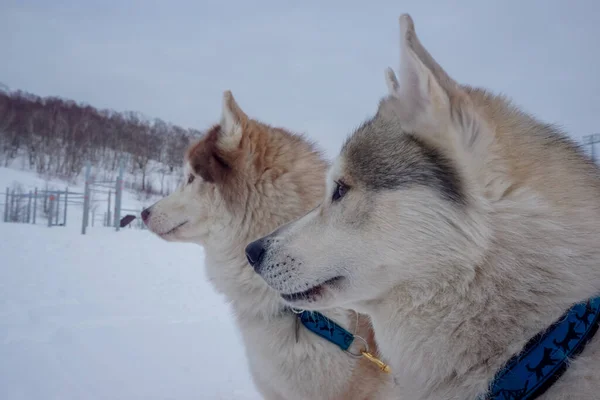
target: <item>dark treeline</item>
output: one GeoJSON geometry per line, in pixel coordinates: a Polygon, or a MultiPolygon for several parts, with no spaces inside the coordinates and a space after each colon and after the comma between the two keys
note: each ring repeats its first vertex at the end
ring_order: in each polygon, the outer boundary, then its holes
{"type": "Polygon", "coordinates": [[[31,169],[41,174],[67,179],[71,179],[81,174],[87,160],[107,171],[117,171],[121,155],[127,155],[127,170],[137,176],[140,181],[135,189],[160,193],[164,190],[150,187],[147,177],[150,172],[159,172],[163,176],[176,172],[182,164],[183,153],[191,138],[200,135],[199,130],[185,129],[158,119],[147,120],[135,112],[117,112],[105,109],[100,110],[91,106],[56,97],[42,97],[19,91],[8,92],[0,89],[0,162],[7,165],[18,156],[23,156],[31,169]],[[160,171],[151,171],[152,165],[160,165],[160,171]]]}

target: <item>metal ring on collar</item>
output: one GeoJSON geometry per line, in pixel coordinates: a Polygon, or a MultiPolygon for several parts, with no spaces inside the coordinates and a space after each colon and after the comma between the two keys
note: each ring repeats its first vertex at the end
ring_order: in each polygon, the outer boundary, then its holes
{"type": "MultiPolygon", "coordinates": [[[[367,341],[363,338],[357,335],[354,335],[354,339],[358,339],[364,343],[365,347],[366,348],[362,351],[365,352],[369,352],[369,347],[367,341]]],[[[347,350],[344,350],[346,353],[355,358],[360,358],[363,356],[362,352],[359,354],[358,355],[351,352],[347,350]]]]}

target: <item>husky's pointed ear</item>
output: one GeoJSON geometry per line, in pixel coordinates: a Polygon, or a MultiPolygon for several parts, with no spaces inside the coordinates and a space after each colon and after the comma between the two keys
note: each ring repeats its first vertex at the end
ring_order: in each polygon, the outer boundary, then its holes
{"type": "Polygon", "coordinates": [[[385,71],[385,74],[386,84],[388,88],[389,94],[391,96],[396,96],[399,90],[399,84],[396,76],[393,70],[393,69],[388,67],[385,71]]]}
{"type": "Polygon", "coordinates": [[[466,92],[450,77],[423,46],[417,36],[412,18],[407,13],[399,17],[401,36],[401,66],[398,80],[392,69],[386,69],[386,81],[390,95],[387,100],[382,102],[380,112],[386,115],[392,114],[398,118],[404,130],[413,132],[443,147],[462,147],[462,150],[472,150],[486,125],[484,119],[479,115],[466,92]]]}
{"type": "Polygon", "coordinates": [[[423,118],[428,118],[438,110],[448,109],[450,104],[450,94],[448,89],[452,89],[454,85],[441,68],[430,68],[437,65],[421,44],[416,34],[412,19],[408,14],[404,14],[399,18],[401,34],[400,42],[401,60],[399,81],[390,67],[386,71],[386,81],[390,95],[398,100],[398,106],[397,113],[405,125],[415,125],[408,129],[416,129],[423,118]],[[442,83],[448,83],[447,87],[443,87],[442,83]]]}
{"type": "Polygon", "coordinates": [[[248,116],[244,113],[235,100],[231,91],[228,90],[223,93],[223,100],[221,122],[220,120],[221,129],[219,143],[220,146],[227,150],[233,150],[237,148],[241,139],[244,125],[248,120],[248,116]]]}

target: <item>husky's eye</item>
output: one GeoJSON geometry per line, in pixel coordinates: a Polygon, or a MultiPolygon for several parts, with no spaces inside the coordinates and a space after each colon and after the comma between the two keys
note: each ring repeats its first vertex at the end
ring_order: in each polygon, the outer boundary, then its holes
{"type": "Polygon", "coordinates": [[[188,178],[187,183],[190,184],[194,181],[195,177],[193,174],[190,174],[188,178]]]}
{"type": "Polygon", "coordinates": [[[334,202],[338,201],[345,196],[348,190],[348,186],[343,183],[344,182],[337,181],[335,182],[336,186],[332,196],[332,202],[334,202]]]}

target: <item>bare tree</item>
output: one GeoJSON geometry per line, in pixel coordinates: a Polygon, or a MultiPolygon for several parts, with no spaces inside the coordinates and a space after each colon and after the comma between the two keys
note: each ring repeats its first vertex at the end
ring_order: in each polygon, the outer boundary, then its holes
{"type": "Polygon", "coordinates": [[[99,110],[91,106],[56,97],[43,98],[21,91],[9,91],[0,87],[0,161],[6,165],[20,154],[26,155],[26,165],[42,174],[72,178],[80,174],[87,159],[109,171],[116,171],[123,156],[127,156],[130,170],[140,178],[139,190],[155,192],[147,176],[151,172],[159,172],[161,176],[161,194],[165,191],[164,184],[165,176],[179,169],[185,148],[191,136],[198,135],[199,131],[182,128],[159,119],[150,120],[138,113],[130,111],[120,113],[107,109],[99,110]]]}

